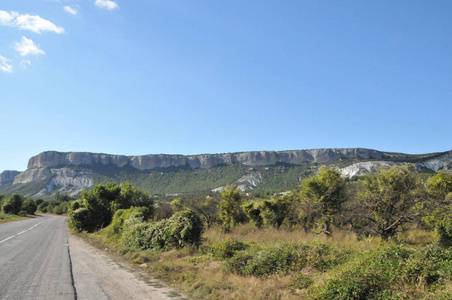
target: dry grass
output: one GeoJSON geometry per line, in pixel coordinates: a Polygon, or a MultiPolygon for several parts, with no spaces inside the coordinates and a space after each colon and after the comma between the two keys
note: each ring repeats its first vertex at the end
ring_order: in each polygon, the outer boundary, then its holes
{"type": "MultiPolygon", "coordinates": [[[[286,274],[279,273],[263,277],[247,276],[241,276],[226,270],[225,261],[214,258],[211,254],[191,248],[187,248],[162,252],[151,250],[127,252],[120,248],[116,247],[117,253],[122,254],[137,267],[148,273],[150,277],[159,278],[193,299],[290,299],[307,299],[311,298],[317,287],[322,287],[328,280],[340,272],[342,266],[324,271],[317,269],[311,265],[307,265],[300,272],[293,271],[286,274]],[[300,275],[308,277],[314,282],[311,287],[307,289],[291,287],[291,282],[300,275]]],[[[270,245],[276,243],[300,243],[313,246],[322,244],[354,253],[360,253],[365,250],[375,250],[384,243],[381,239],[369,237],[358,241],[355,235],[347,231],[336,229],[333,235],[329,237],[313,233],[307,233],[302,230],[291,231],[283,229],[258,229],[246,223],[229,233],[222,233],[220,228],[211,228],[204,233],[204,246],[208,248],[233,237],[242,242],[249,243],[270,245]]],[[[401,236],[397,240],[406,245],[415,247],[423,246],[435,241],[434,234],[418,229],[414,229],[401,236]]],[[[404,292],[407,299],[413,299],[414,295],[422,295],[428,299],[447,299],[452,293],[451,282],[436,292],[431,292],[408,288],[404,292]]],[[[85,238],[95,239],[98,247],[108,247],[103,243],[110,242],[99,234],[88,234],[85,238]]],[[[109,244],[109,248],[116,249],[109,244]]]]}
{"type": "MultiPolygon", "coordinates": [[[[357,251],[369,249],[375,249],[383,243],[381,239],[374,237],[369,237],[359,241],[354,233],[338,229],[334,231],[334,234],[330,236],[309,232],[307,233],[303,230],[295,230],[291,231],[283,229],[277,229],[273,228],[261,229],[256,228],[249,224],[245,224],[228,233],[222,233],[220,228],[211,228],[205,232],[203,236],[207,244],[214,244],[234,236],[238,240],[244,242],[251,242],[269,244],[277,242],[302,242],[310,244],[320,243],[345,249],[355,250],[357,251]]],[[[422,234],[420,231],[418,235],[422,234]]]]}

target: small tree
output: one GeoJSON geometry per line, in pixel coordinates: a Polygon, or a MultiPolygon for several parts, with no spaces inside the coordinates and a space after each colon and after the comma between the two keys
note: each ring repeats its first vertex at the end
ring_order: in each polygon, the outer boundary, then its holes
{"type": "Polygon", "coordinates": [[[244,204],[243,207],[244,212],[249,219],[252,224],[258,228],[261,228],[264,222],[262,215],[262,210],[259,199],[256,201],[249,202],[244,204]]]}
{"type": "Polygon", "coordinates": [[[190,209],[196,212],[203,220],[207,228],[209,228],[218,221],[218,207],[221,199],[219,194],[207,195],[204,193],[198,192],[194,192],[196,193],[191,193],[187,195],[183,198],[183,204],[190,209]]]}
{"type": "Polygon", "coordinates": [[[3,208],[4,213],[17,215],[22,209],[23,198],[19,195],[15,194],[8,197],[3,201],[3,205],[2,210],[3,208]]]}
{"type": "Polygon", "coordinates": [[[263,225],[276,228],[280,228],[280,227],[288,215],[291,208],[292,201],[292,197],[288,196],[277,197],[279,198],[270,199],[266,199],[249,202],[243,205],[243,209],[246,215],[255,226],[259,228],[263,225]]]}
{"type": "Polygon", "coordinates": [[[440,170],[433,176],[429,178],[426,185],[428,193],[437,200],[441,201],[445,200],[447,195],[452,192],[452,174],[447,172],[444,170],[440,170]]]}
{"type": "Polygon", "coordinates": [[[127,209],[132,206],[143,206],[147,207],[151,216],[154,212],[153,202],[148,194],[137,190],[129,184],[125,184],[120,186],[114,183],[108,183],[104,185],[100,184],[95,186],[92,191],[83,191],[81,199],[73,202],[69,207],[69,222],[75,230],[92,232],[109,225],[116,210],[121,209],[127,209]]]}
{"type": "Polygon", "coordinates": [[[182,200],[177,198],[172,201],[171,202],[170,204],[172,209],[174,213],[177,212],[184,210],[184,207],[181,202],[181,201],[182,200]]]}
{"type": "Polygon", "coordinates": [[[439,237],[439,242],[441,246],[448,247],[452,246],[452,174],[448,173],[443,169],[436,174],[428,179],[426,186],[428,192],[433,201],[430,201],[431,213],[430,213],[422,219],[426,224],[434,228],[439,237]]]}
{"type": "Polygon", "coordinates": [[[37,206],[32,199],[27,199],[23,201],[22,207],[21,210],[30,215],[34,215],[37,209],[37,206]]]}
{"type": "Polygon", "coordinates": [[[322,232],[328,235],[331,234],[331,226],[334,222],[335,215],[341,211],[342,206],[346,199],[345,194],[345,179],[341,178],[341,173],[333,168],[329,168],[322,166],[320,171],[316,176],[303,180],[300,185],[300,206],[301,212],[300,214],[301,222],[306,230],[317,225],[321,227],[322,232]]]}
{"type": "Polygon", "coordinates": [[[422,202],[422,188],[417,177],[414,173],[414,166],[407,164],[403,166],[395,166],[391,168],[382,168],[375,174],[368,174],[361,183],[361,190],[358,195],[360,207],[357,207],[357,213],[362,217],[366,218],[370,223],[373,231],[384,239],[387,239],[393,236],[406,224],[412,223],[419,214],[415,207],[422,202]]]}
{"type": "Polygon", "coordinates": [[[240,190],[233,186],[227,185],[226,189],[221,192],[222,200],[219,205],[218,210],[218,217],[222,223],[222,230],[225,232],[231,231],[232,229],[244,219],[244,214],[241,205],[241,201],[240,190]]]}

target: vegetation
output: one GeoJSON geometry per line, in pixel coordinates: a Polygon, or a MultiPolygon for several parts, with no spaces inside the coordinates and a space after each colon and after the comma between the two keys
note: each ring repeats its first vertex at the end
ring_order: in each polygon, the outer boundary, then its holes
{"type": "Polygon", "coordinates": [[[345,201],[345,180],[340,176],[340,172],[332,168],[322,167],[320,171],[316,176],[303,180],[300,186],[300,218],[305,230],[313,228],[315,226],[321,226],[321,231],[327,235],[331,234],[331,225],[334,224],[334,216],[340,212],[342,205],[345,201]]]}
{"type": "Polygon", "coordinates": [[[92,191],[83,191],[81,199],[71,202],[69,206],[69,223],[71,227],[77,231],[84,231],[93,232],[109,225],[115,212],[119,209],[127,209],[136,206],[143,206],[148,208],[150,214],[152,215],[154,211],[154,205],[153,200],[148,193],[137,190],[128,182],[120,185],[113,183],[109,183],[105,185],[96,185],[92,191]]]}
{"type": "Polygon", "coordinates": [[[31,199],[23,197],[17,194],[13,194],[6,196],[0,195],[0,223],[21,219],[30,215],[34,215],[37,209],[36,203],[31,199]]]}
{"type": "Polygon", "coordinates": [[[37,209],[35,202],[31,199],[23,197],[17,194],[12,195],[0,198],[0,206],[3,213],[4,214],[18,215],[25,216],[30,215],[34,215],[37,209]]]}
{"type": "MultiPolygon", "coordinates": [[[[90,192],[83,193],[82,198],[72,202],[69,216],[73,225],[80,224],[76,229],[94,232],[87,237],[105,244],[123,254],[154,276],[174,283],[193,299],[452,299],[452,174],[442,171],[425,180],[409,164],[390,168],[353,180],[342,179],[334,168],[322,167],[317,174],[305,179],[291,193],[284,195],[262,193],[257,197],[246,196],[233,186],[228,186],[222,193],[207,195],[200,193],[178,196],[154,206],[133,205],[141,202],[126,201],[119,196],[123,187],[113,184],[98,186],[90,192]],[[93,225],[91,216],[96,216],[97,223],[93,225]]],[[[129,185],[130,196],[141,193],[129,185]]]]}
{"type": "Polygon", "coordinates": [[[240,190],[235,188],[235,186],[230,186],[228,185],[225,190],[221,192],[222,199],[218,207],[218,217],[221,221],[223,231],[226,232],[230,231],[244,220],[244,214],[241,205],[241,199],[240,190]]]}

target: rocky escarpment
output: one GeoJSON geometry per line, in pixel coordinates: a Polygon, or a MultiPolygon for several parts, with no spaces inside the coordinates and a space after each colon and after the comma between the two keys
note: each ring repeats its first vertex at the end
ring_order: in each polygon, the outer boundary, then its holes
{"type": "Polygon", "coordinates": [[[361,176],[376,172],[381,168],[383,167],[388,168],[396,165],[397,164],[393,162],[381,161],[370,161],[366,162],[361,162],[353,164],[340,170],[343,177],[351,178],[355,176],[361,176]]]}
{"type": "Polygon", "coordinates": [[[369,149],[357,148],[349,148],[345,149],[322,149],[306,150],[284,151],[277,152],[273,151],[262,151],[235,153],[219,154],[209,154],[185,156],[183,155],[170,155],[160,154],[156,155],[128,156],[75,152],[65,153],[53,151],[44,152],[30,159],[27,170],[38,168],[53,168],[61,166],[74,165],[76,166],[96,164],[107,165],[111,164],[120,167],[129,166],[141,171],[159,168],[180,167],[203,168],[211,168],[216,166],[236,164],[251,165],[273,165],[278,163],[299,164],[310,162],[319,163],[325,163],[336,160],[343,159],[378,159],[389,158],[397,154],[388,154],[378,151],[369,149]]]}
{"type": "MultiPolygon", "coordinates": [[[[206,182],[203,188],[214,190],[223,188],[225,184],[234,184],[244,191],[264,187],[270,180],[282,184],[299,182],[303,177],[313,173],[321,164],[327,164],[340,169],[344,177],[362,176],[375,171],[382,167],[388,167],[409,162],[415,164],[420,171],[437,171],[441,169],[452,170],[452,151],[421,155],[410,155],[398,153],[390,153],[361,148],[345,148],[343,149],[325,149],[282,151],[260,151],[218,154],[185,155],[169,155],[163,154],[136,156],[115,155],[81,152],[65,152],[48,151],[32,157],[25,172],[7,171],[0,174],[0,188],[9,192],[23,191],[28,196],[38,197],[52,194],[56,191],[76,195],[82,190],[101,182],[112,181],[135,180],[145,188],[153,189],[157,186],[167,193],[179,188],[172,185],[187,174],[192,174],[180,183],[200,184],[199,180],[206,182]],[[276,170],[281,164],[288,164],[292,170],[297,167],[297,173],[292,172],[290,176],[281,181],[268,178],[279,178],[285,174],[270,174],[264,170],[276,170]],[[210,172],[217,174],[214,180],[208,180],[210,172]],[[165,175],[171,173],[179,174],[181,170],[185,175],[165,175]],[[195,174],[205,174],[198,180],[195,174]],[[221,171],[211,169],[218,166],[221,171]],[[173,187],[170,191],[166,187],[173,187]]],[[[272,188],[279,188],[277,184],[273,184],[272,188]]]]}
{"type": "Polygon", "coordinates": [[[8,171],[2,171],[4,172],[0,173],[0,188],[2,188],[13,184],[15,177],[19,175],[21,173],[17,171],[12,171],[6,170],[8,171]]]}

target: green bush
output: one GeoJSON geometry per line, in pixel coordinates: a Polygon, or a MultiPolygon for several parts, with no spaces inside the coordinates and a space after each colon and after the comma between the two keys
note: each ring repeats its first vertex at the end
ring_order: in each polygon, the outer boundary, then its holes
{"type": "Polygon", "coordinates": [[[15,194],[10,196],[3,200],[3,204],[2,209],[4,213],[17,215],[22,209],[23,198],[19,195],[15,194]]]}
{"type": "Polygon", "coordinates": [[[45,201],[43,202],[42,202],[38,205],[37,210],[41,212],[46,213],[48,212],[48,209],[47,208],[49,203],[45,201]]]}
{"type": "Polygon", "coordinates": [[[122,244],[127,248],[133,250],[142,250],[151,248],[149,244],[150,237],[149,234],[150,234],[149,230],[150,224],[142,220],[136,216],[132,216],[124,221],[121,240],[122,244]]]}
{"type": "Polygon", "coordinates": [[[147,220],[152,216],[149,209],[146,207],[132,207],[128,209],[120,209],[116,211],[113,217],[110,225],[104,229],[102,233],[108,237],[121,238],[123,232],[124,226],[125,221],[131,218],[137,218],[140,223],[147,220]]]}
{"type": "Polygon", "coordinates": [[[59,206],[55,206],[52,211],[53,214],[62,215],[64,213],[61,207],[59,206]]]}
{"type": "Polygon", "coordinates": [[[306,276],[299,272],[293,279],[289,282],[288,287],[294,289],[305,289],[307,288],[315,282],[310,278],[306,276]]]}
{"type": "Polygon", "coordinates": [[[34,215],[37,209],[37,207],[35,203],[32,199],[25,199],[27,200],[23,201],[22,208],[21,208],[26,214],[30,215],[34,215]]]}
{"type": "Polygon", "coordinates": [[[293,245],[282,243],[261,248],[259,247],[255,247],[245,251],[236,252],[236,255],[227,260],[226,265],[227,269],[240,275],[245,275],[264,276],[279,273],[286,273],[289,271],[300,267],[300,254],[293,245]]]}
{"type": "Polygon", "coordinates": [[[124,221],[124,227],[122,235],[122,241],[125,246],[130,248],[143,250],[148,249],[156,249],[169,250],[173,248],[181,248],[190,245],[200,246],[201,240],[201,236],[203,229],[203,222],[197,214],[190,210],[186,210],[177,213],[170,218],[157,222],[149,224],[141,220],[137,217],[133,216],[124,221]]]}
{"type": "Polygon", "coordinates": [[[70,210],[69,215],[69,223],[74,230],[79,231],[84,231],[91,232],[95,231],[98,227],[98,224],[96,220],[96,216],[92,214],[92,211],[85,207],[80,207],[74,210],[70,210]]]}
{"type": "Polygon", "coordinates": [[[426,247],[415,251],[406,262],[403,272],[403,280],[414,285],[420,285],[427,287],[437,283],[442,279],[452,279],[452,271],[451,267],[452,263],[452,249],[442,249],[439,247],[432,245],[426,247]]]}
{"type": "Polygon", "coordinates": [[[238,251],[242,251],[249,247],[248,246],[248,245],[244,243],[237,240],[237,239],[233,237],[223,241],[219,242],[212,246],[211,249],[211,253],[212,251],[214,257],[222,260],[230,258],[234,256],[238,251]]]}
{"type": "Polygon", "coordinates": [[[397,297],[396,284],[401,277],[405,261],[409,258],[411,252],[401,246],[390,245],[386,245],[371,253],[366,252],[355,262],[350,263],[345,270],[332,279],[328,281],[324,288],[319,291],[315,298],[318,299],[389,299],[397,297]]]}
{"type": "Polygon", "coordinates": [[[113,183],[109,183],[104,185],[100,184],[95,186],[92,191],[83,191],[81,199],[74,202],[69,207],[69,220],[71,225],[75,230],[92,232],[108,226],[111,222],[115,211],[119,209],[127,209],[133,206],[143,206],[148,208],[149,214],[154,214],[153,201],[149,194],[139,191],[128,183],[120,185],[113,183]]]}

